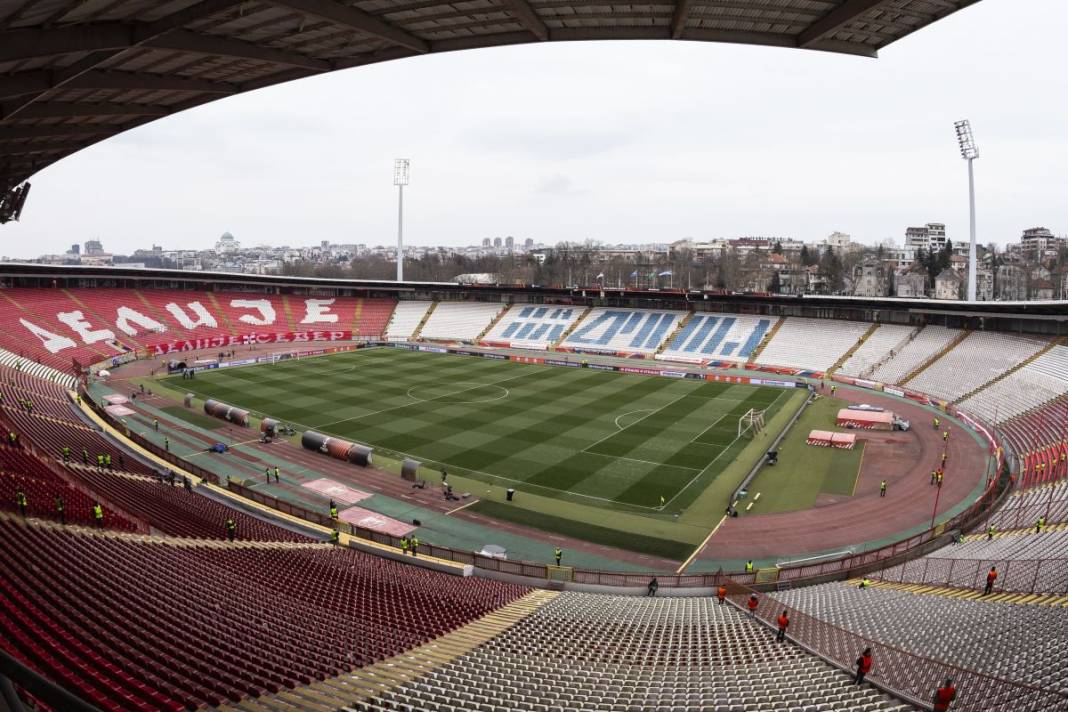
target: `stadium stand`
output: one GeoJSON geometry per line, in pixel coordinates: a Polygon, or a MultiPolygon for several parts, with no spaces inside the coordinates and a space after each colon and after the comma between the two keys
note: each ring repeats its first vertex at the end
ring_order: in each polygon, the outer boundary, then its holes
{"type": "Polygon", "coordinates": [[[1044,342],[1020,338],[995,332],[977,332],[972,333],[948,352],[909,381],[909,388],[950,401],[955,401],[997,377],[1035,354],[1045,346],[1044,342]]]}
{"type": "Polygon", "coordinates": [[[434,302],[422,301],[400,301],[395,308],[385,334],[385,338],[390,341],[402,341],[410,339],[425,317],[434,302]]]}
{"type": "Polygon", "coordinates": [[[759,364],[826,371],[851,349],[870,328],[870,324],[862,322],[823,320],[791,317],[787,319],[756,359],[759,364]]]}
{"type": "Polygon", "coordinates": [[[516,304],[512,306],[484,338],[487,342],[507,342],[515,346],[534,345],[544,346],[557,342],[583,313],[583,308],[516,304]]]}
{"type": "Polygon", "coordinates": [[[382,338],[390,318],[397,304],[397,299],[375,298],[361,299],[357,312],[355,331],[359,337],[377,339],[382,338]]]}
{"type": "Polygon", "coordinates": [[[1039,407],[1068,393],[1068,346],[1056,345],[1051,349],[995,383],[983,389],[961,402],[960,407],[970,413],[996,415],[998,421],[1008,420],[1039,407]]]}
{"type": "MultiPolygon", "coordinates": [[[[69,373],[19,356],[5,349],[0,348],[0,367],[10,372],[24,374],[55,383],[65,388],[74,388],[76,384],[76,378],[69,373]]],[[[3,375],[7,379],[11,379],[10,375],[3,375]]]]}
{"type": "Polygon", "coordinates": [[[505,308],[504,304],[496,303],[466,302],[439,302],[424,324],[419,334],[421,338],[471,341],[476,339],[505,308]]]}
{"type": "MultiPolygon", "coordinates": [[[[1020,485],[1025,486],[1047,482],[1066,476],[1065,463],[1061,454],[1068,454],[1068,439],[1063,425],[1068,422],[1068,398],[1062,396],[1059,400],[1006,422],[999,422],[998,427],[1021,461],[1020,470],[1020,485]]],[[[985,419],[991,421],[996,413],[984,413],[985,419]]]]}
{"type": "Polygon", "coordinates": [[[1059,653],[1064,645],[1063,632],[1068,621],[1068,608],[1009,604],[919,593],[880,587],[861,589],[851,583],[835,582],[771,594],[780,602],[875,641],[900,648],[920,656],[931,658],[1005,679],[1068,693],[1068,659],[1059,653]]]}
{"type": "MultiPolygon", "coordinates": [[[[22,449],[0,446],[0,507],[7,511],[16,511],[16,493],[21,491],[27,499],[27,516],[56,520],[60,517],[55,506],[55,497],[62,497],[65,519],[70,524],[94,525],[92,507],[100,500],[87,494],[61,478],[43,462],[22,449]]],[[[109,529],[133,531],[138,529],[137,525],[114,511],[108,505],[105,509],[105,526],[109,529]]]]}
{"type": "Polygon", "coordinates": [[[774,323],[774,319],[747,315],[703,314],[695,313],[682,329],[678,331],[661,354],[667,360],[696,361],[718,360],[737,362],[746,362],[774,323]]]}
{"type": "Polygon", "coordinates": [[[916,327],[887,324],[881,324],[849,358],[845,360],[837,372],[847,375],[858,377],[865,377],[880,363],[905,345],[918,331],[916,327]]]}
{"type": "Polygon", "coordinates": [[[730,606],[719,606],[711,598],[629,598],[566,592],[559,595],[503,633],[456,660],[370,700],[357,703],[353,709],[524,710],[813,710],[867,712],[910,709],[869,687],[853,685],[851,678],[793,645],[775,645],[767,628],[750,622],[730,606]]]}
{"type": "Polygon", "coordinates": [[[228,518],[234,519],[236,526],[236,538],[242,540],[279,541],[308,541],[306,537],[258,519],[193,491],[187,491],[179,481],[173,486],[162,479],[69,464],[64,467],[71,478],[128,513],[145,521],[157,532],[171,536],[223,539],[227,535],[224,525],[228,518]]]}
{"type": "Polygon", "coordinates": [[[939,326],[924,326],[910,341],[896,351],[894,356],[874,370],[869,377],[873,380],[890,384],[897,384],[943,349],[947,347],[960,335],[959,331],[939,326]]]}
{"type": "Polygon", "coordinates": [[[617,309],[599,308],[591,311],[563,342],[563,346],[592,351],[654,354],[684,317],[685,313],[632,309],[617,309]]]}
{"type": "Polygon", "coordinates": [[[105,710],[190,709],[206,705],[213,707],[323,679],[391,656],[450,631],[526,593],[518,586],[481,579],[465,579],[322,544],[160,540],[0,520],[0,550],[9,564],[0,569],[0,647],[105,710]]]}

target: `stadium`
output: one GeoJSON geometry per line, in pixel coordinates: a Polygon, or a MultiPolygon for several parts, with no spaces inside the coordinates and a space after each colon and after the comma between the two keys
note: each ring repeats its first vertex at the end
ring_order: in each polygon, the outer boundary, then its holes
{"type": "MultiPolygon", "coordinates": [[[[944,301],[585,286],[385,281],[10,263],[0,265],[0,701],[6,710],[595,710],[852,711],[903,710],[1068,710],[1064,652],[1068,604],[1068,303],[944,301]]],[[[332,70],[423,54],[516,43],[619,38],[733,42],[873,56],[888,44],[973,3],[966,0],[683,2],[642,10],[514,0],[466,9],[440,2],[353,4],[328,0],[149,2],[0,1],[0,219],[18,219],[34,172],[111,135],[217,98],[332,70]]]]}

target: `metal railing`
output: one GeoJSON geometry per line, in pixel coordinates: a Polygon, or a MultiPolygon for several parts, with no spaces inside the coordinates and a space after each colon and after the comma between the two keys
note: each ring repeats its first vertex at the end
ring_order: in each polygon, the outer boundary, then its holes
{"type": "Polygon", "coordinates": [[[891,583],[908,583],[936,585],[965,589],[979,589],[985,586],[987,574],[994,567],[998,575],[994,589],[1000,593],[1049,594],[1068,594],[1068,559],[1062,558],[1040,559],[1010,559],[998,558],[950,559],[923,557],[871,574],[872,578],[891,583]]]}
{"type": "MultiPolygon", "coordinates": [[[[755,617],[770,627],[777,627],[776,618],[785,610],[789,619],[788,639],[847,671],[855,671],[855,661],[865,648],[871,648],[874,662],[868,680],[914,703],[929,705],[935,690],[947,677],[953,680],[958,696],[951,708],[954,712],[1033,712],[1068,709],[1068,695],[1051,690],[1043,689],[1021,682],[997,677],[918,655],[865,637],[809,615],[766,596],[759,597],[755,617]]],[[[752,589],[726,578],[729,600],[744,611],[752,589]]]]}

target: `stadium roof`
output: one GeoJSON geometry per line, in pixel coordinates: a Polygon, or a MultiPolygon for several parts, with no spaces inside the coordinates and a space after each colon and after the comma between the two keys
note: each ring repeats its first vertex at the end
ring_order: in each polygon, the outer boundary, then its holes
{"type": "Polygon", "coordinates": [[[616,39],[670,39],[757,44],[875,56],[878,49],[978,0],[652,0],[643,3],[614,0],[211,0],[0,0],[0,196],[39,170],[80,149],[125,130],[222,97],[325,72],[428,53],[532,42],[616,39]]]}

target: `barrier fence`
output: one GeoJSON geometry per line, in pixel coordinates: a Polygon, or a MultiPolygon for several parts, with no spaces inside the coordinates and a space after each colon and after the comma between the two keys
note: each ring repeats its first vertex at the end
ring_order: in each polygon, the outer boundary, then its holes
{"type": "Polygon", "coordinates": [[[998,575],[994,590],[1000,593],[1051,594],[1068,594],[1068,559],[1062,558],[1042,559],[1002,559],[992,558],[970,559],[948,559],[923,557],[871,574],[872,578],[891,583],[910,583],[947,586],[955,588],[974,589],[984,588],[988,571],[994,566],[998,575]]]}
{"type": "MultiPolygon", "coordinates": [[[[914,702],[929,705],[936,689],[947,677],[952,679],[957,691],[957,699],[951,708],[955,712],[1044,712],[1068,709],[1068,694],[1042,689],[1022,682],[1000,678],[928,658],[872,640],[809,615],[766,596],[758,596],[758,604],[754,616],[775,629],[778,615],[785,610],[789,619],[788,639],[842,668],[855,671],[855,662],[865,648],[872,648],[873,666],[867,679],[914,702]]],[[[730,579],[725,579],[729,600],[744,611],[753,590],[730,579]]]]}

